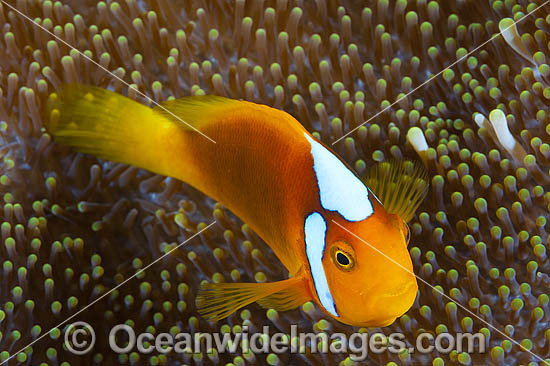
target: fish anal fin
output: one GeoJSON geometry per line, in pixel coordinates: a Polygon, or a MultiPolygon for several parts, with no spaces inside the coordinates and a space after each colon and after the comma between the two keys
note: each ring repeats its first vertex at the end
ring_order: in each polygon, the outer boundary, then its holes
{"type": "Polygon", "coordinates": [[[264,307],[274,308],[277,310],[288,310],[297,307],[310,299],[307,294],[307,286],[303,277],[295,277],[282,281],[267,283],[210,283],[204,286],[200,289],[196,299],[196,304],[199,314],[204,318],[213,321],[218,321],[230,315],[239,309],[256,301],[264,307]]]}
{"type": "Polygon", "coordinates": [[[397,214],[406,222],[411,220],[415,212],[427,194],[429,184],[427,173],[420,163],[407,160],[391,160],[388,162],[381,162],[372,167],[368,172],[366,180],[367,185],[380,200],[387,212],[391,214],[397,214]]]}

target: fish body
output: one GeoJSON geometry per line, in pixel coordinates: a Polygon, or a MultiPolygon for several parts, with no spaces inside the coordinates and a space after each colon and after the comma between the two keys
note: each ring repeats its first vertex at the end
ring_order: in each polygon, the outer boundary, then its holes
{"type": "Polygon", "coordinates": [[[121,95],[98,88],[86,86],[68,86],[56,98],[48,129],[57,141],[74,147],[80,151],[118,162],[129,164],[184,181],[225,205],[251,227],[271,248],[289,272],[290,279],[271,283],[232,283],[210,284],[199,293],[197,300],[198,311],[207,319],[218,320],[257,300],[262,306],[283,310],[292,309],[310,300],[315,301],[326,314],[346,324],[362,326],[383,326],[391,323],[410,308],[416,296],[417,285],[407,247],[407,227],[399,213],[406,212],[402,207],[418,206],[427,185],[415,184],[406,194],[394,188],[406,170],[389,167],[384,172],[394,172],[394,179],[384,180],[379,170],[372,174],[384,198],[401,204],[395,213],[388,212],[375,194],[326,146],[316,139],[291,115],[264,105],[213,96],[187,97],[162,103],[162,107],[149,108],[121,95]],[[199,134],[197,130],[212,139],[215,143],[199,134]]]}

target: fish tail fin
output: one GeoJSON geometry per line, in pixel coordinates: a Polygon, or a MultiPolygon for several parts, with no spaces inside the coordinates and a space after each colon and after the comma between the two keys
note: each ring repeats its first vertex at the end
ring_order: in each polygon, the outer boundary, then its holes
{"type": "Polygon", "coordinates": [[[196,304],[199,314],[204,318],[213,321],[218,321],[230,315],[239,309],[254,302],[258,302],[263,308],[273,308],[280,311],[290,310],[306,302],[311,299],[304,278],[293,277],[286,280],[268,283],[210,283],[204,286],[199,292],[196,299],[196,304]]]}
{"type": "Polygon", "coordinates": [[[178,140],[173,137],[183,130],[176,123],[154,113],[152,109],[129,98],[102,88],[79,84],[67,84],[59,92],[50,96],[50,117],[46,125],[47,131],[60,143],[73,147],[78,151],[116,162],[129,164],[161,174],[168,175],[173,167],[169,166],[170,162],[177,159],[165,159],[166,155],[178,140]]]}

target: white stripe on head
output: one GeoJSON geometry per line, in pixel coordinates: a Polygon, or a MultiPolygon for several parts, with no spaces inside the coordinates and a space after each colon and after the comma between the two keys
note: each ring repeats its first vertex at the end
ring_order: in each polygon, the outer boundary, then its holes
{"type": "Polygon", "coordinates": [[[340,317],[336,311],[334,301],[330,292],[322,262],[325,248],[326,223],[322,216],[318,213],[314,212],[307,217],[304,225],[306,252],[316,292],[323,307],[335,317],[340,317]]]}
{"type": "Polygon", "coordinates": [[[369,193],[368,189],[337,157],[321,144],[313,139],[307,133],[303,132],[305,136],[311,144],[311,152],[314,162],[314,171],[316,175],[322,207],[327,210],[337,212],[348,221],[360,221],[369,217],[373,212],[373,208],[369,198],[369,193]]]}

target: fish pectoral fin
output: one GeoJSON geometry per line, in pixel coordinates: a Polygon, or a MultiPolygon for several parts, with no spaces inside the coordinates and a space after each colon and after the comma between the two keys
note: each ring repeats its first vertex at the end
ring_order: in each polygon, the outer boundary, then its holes
{"type": "Polygon", "coordinates": [[[196,304],[199,314],[204,318],[213,321],[218,321],[228,316],[239,309],[256,301],[265,307],[272,307],[278,310],[286,310],[294,308],[309,300],[307,293],[307,287],[303,278],[293,278],[281,281],[269,283],[210,283],[204,286],[200,289],[196,299],[196,304]]]}
{"type": "Polygon", "coordinates": [[[411,220],[415,212],[427,194],[429,185],[427,173],[420,163],[406,160],[390,160],[392,161],[378,163],[369,170],[366,179],[366,184],[379,199],[387,212],[391,214],[397,214],[406,222],[411,220]]]}

